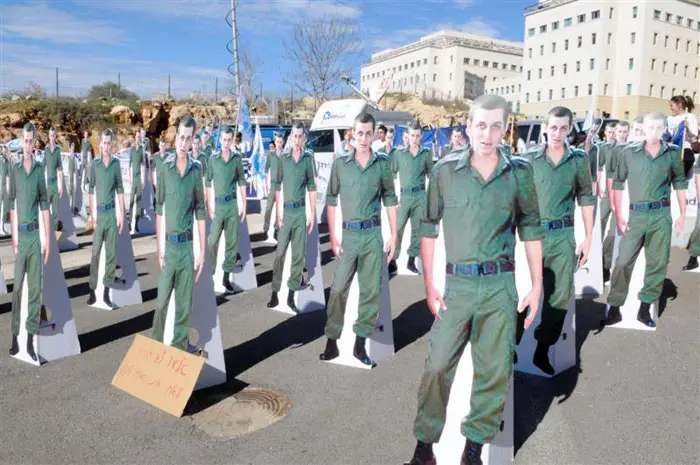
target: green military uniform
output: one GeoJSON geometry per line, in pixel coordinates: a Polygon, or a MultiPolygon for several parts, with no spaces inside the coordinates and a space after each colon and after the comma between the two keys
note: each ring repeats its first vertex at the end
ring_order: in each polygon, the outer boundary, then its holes
{"type": "MultiPolygon", "coordinates": [[[[598,173],[599,153],[601,149],[599,144],[592,143],[588,152],[587,152],[589,164],[592,183],[597,182],[598,178],[598,173]]],[[[581,147],[579,147],[580,150],[585,150],[581,147]]]]}
{"type": "Polygon", "coordinates": [[[445,423],[448,397],[457,366],[467,342],[471,343],[474,376],[469,417],[462,423],[462,434],[472,441],[482,444],[488,443],[498,433],[512,375],[515,328],[518,300],[514,275],[515,228],[523,241],[537,241],[543,239],[532,167],[526,160],[501,153],[499,163],[492,175],[485,181],[476,169],[472,168],[470,150],[461,150],[441,159],[432,170],[427,195],[426,215],[421,224],[420,236],[438,238],[440,221],[442,222],[447,265],[444,298],[448,310],[441,313],[442,320],[436,319],[431,328],[429,350],[418,395],[418,410],[414,425],[414,436],[423,443],[438,443],[445,423]]]}
{"type": "Polygon", "coordinates": [[[623,305],[628,293],[630,280],[636,259],[642,248],[645,248],[646,267],[643,287],[638,296],[641,302],[650,304],[658,300],[661,294],[670,254],[670,246],[672,223],[670,208],[670,186],[677,190],[687,189],[688,183],[685,176],[678,146],[663,144],[658,154],[654,159],[648,154],[643,143],[627,145],[617,159],[617,167],[613,186],[614,190],[624,190],[626,181],[628,186],[630,207],[628,224],[630,228],[623,237],[619,247],[619,252],[611,280],[611,286],[608,298],[608,305],[618,307],[623,305]]]}
{"type": "Polygon", "coordinates": [[[231,151],[228,161],[224,160],[222,153],[218,152],[210,156],[210,168],[207,173],[206,182],[206,187],[211,188],[213,182],[215,209],[215,216],[212,223],[209,241],[212,269],[216,268],[219,243],[222,232],[225,232],[225,254],[222,269],[228,273],[232,273],[235,267],[238,244],[239,215],[237,201],[237,187],[246,186],[245,176],[241,154],[237,152],[231,151]]]}
{"type": "Polygon", "coordinates": [[[159,277],[158,286],[158,302],[153,324],[153,337],[157,340],[163,342],[164,329],[171,293],[175,290],[175,325],[172,346],[186,350],[188,341],[188,326],[193,303],[194,275],[193,227],[198,227],[194,224],[193,215],[198,220],[204,220],[206,216],[201,168],[199,163],[189,158],[187,166],[182,176],[177,166],[176,155],[172,155],[163,164],[158,180],[156,211],[157,216],[165,215],[165,227],[162,232],[165,236],[164,266],[159,277]]]}
{"type": "Polygon", "coordinates": [[[117,157],[111,157],[108,166],[104,166],[103,157],[101,155],[92,162],[89,189],[89,195],[95,195],[95,201],[97,225],[94,231],[89,286],[94,291],[97,286],[100,254],[103,242],[105,246],[105,271],[102,284],[107,288],[113,287],[117,261],[116,256],[118,230],[117,230],[115,194],[124,194],[120,164],[117,157]]]}
{"type": "Polygon", "coordinates": [[[134,214],[137,222],[141,215],[141,203],[143,192],[143,187],[141,177],[141,167],[145,165],[144,158],[144,154],[143,145],[139,145],[138,148],[132,148],[130,152],[130,166],[132,174],[132,181],[130,197],[129,214],[134,214]]]}
{"type": "Polygon", "coordinates": [[[545,234],[543,242],[543,276],[544,298],[540,325],[535,329],[534,338],[543,346],[548,347],[556,343],[560,335],[569,306],[576,264],[576,242],[574,232],[574,217],[577,201],[579,206],[594,206],[597,198],[593,195],[589,161],[587,154],[583,151],[566,146],[564,155],[556,166],[546,154],[546,144],[526,151],[523,155],[531,164],[533,168],[540,216],[545,234]]]}
{"type": "MultiPolygon", "coordinates": [[[[688,253],[690,257],[700,257],[700,213],[696,217],[696,221],[694,229],[690,237],[689,242],[687,247],[688,253]]],[[[695,163],[694,168],[694,172],[696,176],[700,173],[700,158],[699,156],[695,163]]]]}
{"type": "Polygon", "coordinates": [[[3,216],[0,220],[0,229],[4,228],[5,215],[7,215],[9,211],[9,204],[6,186],[8,185],[6,181],[10,167],[11,167],[11,161],[4,157],[0,155],[0,205],[2,205],[3,216]]]}
{"type": "Polygon", "coordinates": [[[75,156],[71,153],[68,160],[68,183],[67,187],[69,190],[70,205],[71,215],[75,212],[76,194],[75,184],[75,180],[77,175],[77,168],[76,163],[75,156]]]}
{"type": "Polygon", "coordinates": [[[305,191],[315,193],[316,187],[314,176],[313,160],[312,151],[304,149],[301,154],[298,162],[292,157],[292,150],[282,153],[273,175],[271,186],[273,193],[282,188],[283,198],[283,211],[282,226],[278,234],[278,245],[276,249],[273,269],[272,292],[280,292],[285,257],[290,241],[292,242],[292,260],[288,288],[293,291],[299,290],[302,283],[302,275],[305,263],[307,235],[305,203],[305,191]]]}
{"type": "Polygon", "coordinates": [[[46,169],[46,176],[48,200],[50,207],[51,216],[54,229],[58,230],[58,223],[60,218],[58,182],[64,180],[58,174],[59,170],[62,174],[61,152],[60,147],[57,143],[52,151],[49,143],[44,149],[44,157],[43,164],[46,169]]]}
{"type": "MultiPolygon", "coordinates": [[[[617,221],[615,213],[612,210],[610,205],[613,201],[612,192],[608,192],[606,186],[600,186],[606,190],[601,199],[600,211],[601,231],[604,236],[603,243],[603,269],[608,270],[611,268],[615,237],[617,228],[617,221]],[[606,233],[608,221],[611,221],[610,228],[606,233]]],[[[598,170],[601,171],[605,170],[607,179],[613,179],[615,175],[615,167],[616,143],[604,143],[599,145],[598,152],[598,170]]]]}
{"type": "MultiPolygon", "coordinates": [[[[88,139],[83,139],[81,143],[81,161],[82,167],[83,177],[85,177],[85,173],[87,173],[87,169],[89,162],[89,155],[92,149],[90,143],[88,139]]],[[[82,182],[86,182],[84,178],[82,182]]]]}
{"type": "Polygon", "coordinates": [[[150,167],[151,171],[156,172],[156,180],[157,182],[164,163],[167,160],[168,156],[161,156],[158,151],[153,157],[153,162],[150,167]]]}
{"type": "Polygon", "coordinates": [[[40,316],[42,289],[43,262],[42,257],[39,224],[39,210],[46,211],[48,207],[48,198],[42,163],[33,160],[31,169],[28,174],[25,170],[23,156],[20,160],[11,166],[9,196],[10,208],[14,210],[16,215],[18,252],[14,267],[14,276],[15,282],[13,290],[12,307],[12,332],[15,336],[19,335],[20,328],[22,291],[26,274],[28,284],[28,314],[26,322],[26,332],[31,335],[36,334],[40,316]]]}
{"type": "MultiPolygon", "coordinates": [[[[269,231],[272,213],[275,203],[275,198],[272,186],[274,181],[272,177],[277,171],[278,163],[279,165],[280,158],[275,151],[270,151],[268,154],[267,162],[264,169],[265,176],[270,178],[270,192],[268,192],[268,196],[266,208],[264,215],[264,225],[263,230],[266,234],[269,231]]],[[[278,227],[276,221],[274,223],[274,230],[277,231],[278,227]]]]}
{"type": "Polygon", "coordinates": [[[342,253],[333,277],[327,311],[327,322],[325,328],[325,336],[334,340],[340,337],[343,327],[345,310],[349,291],[354,274],[357,270],[360,290],[358,318],[352,329],[357,336],[365,338],[373,333],[379,311],[383,255],[383,242],[381,230],[381,203],[388,207],[397,205],[398,201],[394,189],[390,163],[386,156],[374,152],[364,169],[357,163],[354,151],[338,157],[333,161],[326,197],[326,206],[338,206],[338,196],[342,196],[342,253]]]}
{"type": "Polygon", "coordinates": [[[392,169],[394,177],[399,176],[401,192],[398,213],[397,227],[398,231],[394,259],[398,259],[404,230],[409,220],[411,221],[411,239],[408,251],[409,257],[417,257],[420,251],[420,241],[418,232],[421,219],[425,214],[425,180],[433,166],[432,155],[430,151],[421,147],[416,155],[411,154],[410,147],[397,152],[392,159],[392,169]]]}

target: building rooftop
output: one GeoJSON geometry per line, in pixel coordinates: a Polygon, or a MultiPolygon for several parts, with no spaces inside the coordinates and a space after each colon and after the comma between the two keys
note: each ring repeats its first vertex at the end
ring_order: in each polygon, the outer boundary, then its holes
{"type": "MultiPolygon", "coordinates": [[[[579,0],[541,0],[536,4],[532,5],[525,8],[526,12],[525,15],[527,15],[545,10],[559,6],[567,4],[572,3],[579,0]]],[[[700,0],[678,0],[678,1],[696,6],[700,6],[700,0]]]]}

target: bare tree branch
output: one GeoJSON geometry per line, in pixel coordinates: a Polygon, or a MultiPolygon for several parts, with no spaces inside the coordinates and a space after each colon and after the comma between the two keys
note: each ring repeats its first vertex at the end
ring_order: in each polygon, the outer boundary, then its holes
{"type": "Polygon", "coordinates": [[[313,96],[316,106],[320,105],[339,84],[340,77],[344,74],[350,74],[353,67],[353,60],[362,54],[356,25],[347,20],[331,17],[326,17],[314,21],[303,20],[295,25],[292,36],[291,41],[284,43],[285,53],[285,58],[293,63],[293,69],[283,79],[298,90],[307,95],[313,96]]]}

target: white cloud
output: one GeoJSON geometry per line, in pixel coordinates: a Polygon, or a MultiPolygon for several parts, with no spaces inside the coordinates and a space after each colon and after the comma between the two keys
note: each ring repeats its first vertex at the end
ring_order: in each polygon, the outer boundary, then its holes
{"type": "Polygon", "coordinates": [[[74,15],[54,7],[46,1],[34,1],[30,3],[15,4],[3,7],[3,17],[0,23],[0,28],[5,36],[11,39],[17,37],[29,39],[50,41],[63,44],[72,44],[97,43],[115,45],[122,45],[128,41],[124,31],[103,20],[74,15]]]}
{"type": "Polygon", "coordinates": [[[458,24],[450,23],[439,26],[438,30],[443,29],[451,29],[460,31],[471,34],[493,38],[497,38],[501,33],[498,29],[499,24],[495,23],[488,23],[479,17],[476,17],[463,24],[458,24]]]}

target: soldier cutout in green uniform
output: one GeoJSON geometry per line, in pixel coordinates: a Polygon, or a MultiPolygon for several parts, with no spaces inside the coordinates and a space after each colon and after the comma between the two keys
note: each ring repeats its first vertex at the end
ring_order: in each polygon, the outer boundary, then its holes
{"type": "Polygon", "coordinates": [[[75,189],[77,174],[77,166],[75,157],[74,152],[74,145],[71,143],[67,160],[68,164],[68,173],[66,173],[68,179],[68,183],[67,187],[69,190],[68,194],[70,201],[70,207],[71,215],[77,215],[78,211],[76,207],[76,189],[75,189]]]}
{"type": "Polygon", "coordinates": [[[439,441],[445,424],[447,403],[457,366],[467,343],[471,342],[473,377],[470,414],[462,423],[462,434],[467,438],[461,464],[483,464],[480,457],[483,444],[491,442],[499,430],[512,376],[516,313],[531,307],[524,324],[529,327],[538,309],[542,284],[542,240],[545,234],[541,226],[532,166],[521,157],[509,157],[498,149],[506,130],[509,105],[501,96],[483,95],[471,104],[468,126],[473,146],[444,156],[431,171],[427,195],[426,215],[421,224],[421,256],[423,263],[427,302],[436,319],[431,329],[429,350],[418,394],[418,407],[413,429],[417,442],[413,458],[407,465],[436,465],[431,445],[439,441]],[[525,244],[533,287],[519,307],[514,274],[515,229],[525,244]],[[438,237],[442,222],[446,257],[446,270],[433,270],[435,241],[438,237]],[[444,300],[440,296],[433,279],[433,273],[446,273],[444,300]]]}
{"type": "Polygon", "coordinates": [[[283,152],[276,165],[271,185],[277,205],[282,205],[284,212],[282,217],[277,208],[276,221],[279,229],[273,269],[272,294],[267,306],[273,308],[279,306],[278,293],[281,288],[284,263],[290,241],[292,248],[292,260],[290,274],[287,284],[288,288],[287,305],[293,312],[299,312],[294,300],[294,292],[304,288],[303,272],[306,256],[307,233],[310,235],[316,222],[316,188],[313,151],[305,149],[306,137],[305,128],[302,123],[294,123],[291,134],[291,148],[283,152]],[[307,220],[306,209],[306,192],[309,192],[310,214],[307,220]],[[280,202],[280,189],[283,189],[283,203],[280,202]]]}
{"type": "Polygon", "coordinates": [[[394,259],[391,267],[393,271],[396,267],[395,260],[399,257],[403,233],[410,218],[411,224],[411,232],[410,245],[408,249],[408,257],[407,268],[414,273],[419,273],[414,261],[420,251],[420,242],[418,231],[420,222],[425,214],[425,181],[433,166],[432,152],[422,147],[421,142],[422,129],[418,123],[412,122],[408,128],[409,146],[402,150],[397,150],[392,159],[392,171],[395,177],[399,176],[400,184],[400,195],[398,213],[398,231],[394,259]]]}
{"type": "Polygon", "coordinates": [[[206,187],[209,191],[208,197],[212,207],[208,210],[212,222],[210,235],[208,243],[211,257],[212,271],[217,265],[219,242],[223,231],[225,235],[225,254],[222,267],[224,272],[223,285],[227,293],[235,292],[228,276],[233,272],[237,262],[241,259],[238,253],[239,235],[239,222],[245,220],[247,199],[245,174],[242,162],[242,154],[231,149],[231,143],[233,139],[233,129],[229,127],[221,135],[222,152],[213,153],[209,159],[209,168],[206,179],[206,187]],[[242,207],[240,213],[237,200],[236,187],[238,187],[242,207]]]}
{"type": "Polygon", "coordinates": [[[144,133],[141,128],[137,133],[135,144],[130,150],[130,165],[131,188],[129,210],[129,219],[135,217],[134,223],[135,227],[135,232],[139,234],[138,222],[140,217],[144,216],[141,202],[143,193],[143,187],[146,169],[145,158],[146,156],[144,148],[144,133]]]}
{"type": "MultiPolygon", "coordinates": [[[[549,111],[546,125],[547,143],[526,151],[522,156],[532,164],[542,227],[546,231],[543,243],[543,276],[544,298],[540,325],[535,329],[534,336],[537,344],[532,363],[548,375],[553,375],[555,371],[550,362],[548,354],[550,346],[554,345],[560,336],[569,307],[578,255],[582,254],[579,265],[585,264],[590,251],[594,217],[593,210],[596,200],[593,194],[589,160],[585,152],[571,147],[565,143],[573,122],[573,115],[568,108],[556,107],[549,111]],[[574,217],[577,201],[580,206],[585,230],[585,241],[577,249],[574,231],[574,217]]],[[[516,339],[517,345],[523,335],[519,324],[516,339]]]]}
{"type": "MultiPolygon", "coordinates": [[[[689,258],[688,263],[683,268],[684,271],[690,271],[698,268],[698,256],[700,256],[700,213],[696,217],[696,222],[687,247],[689,258]]],[[[700,202],[700,156],[696,161],[694,167],[695,186],[697,191],[696,198],[700,202]]]]}
{"type": "Polygon", "coordinates": [[[168,306],[173,290],[175,294],[175,306],[174,329],[171,345],[182,350],[188,350],[188,340],[189,322],[193,304],[193,290],[202,270],[206,252],[206,229],[205,221],[206,213],[201,165],[189,157],[188,153],[194,138],[196,126],[193,118],[185,118],[180,123],[176,137],[176,152],[164,162],[158,177],[158,183],[156,209],[156,225],[158,256],[161,272],[158,283],[158,302],[153,324],[153,339],[163,342],[168,306]],[[199,254],[195,261],[192,241],[194,236],[194,216],[199,236],[199,254]],[[165,216],[165,226],[161,225],[163,213],[165,216]],[[164,235],[164,247],[159,243],[164,235]]]}
{"type": "Polygon", "coordinates": [[[670,256],[670,244],[672,229],[670,198],[671,184],[676,192],[681,215],[675,224],[679,231],[683,229],[685,221],[687,181],[683,170],[680,148],[662,142],[661,137],[666,128],[666,116],[662,113],[650,113],[644,117],[645,141],[626,146],[617,160],[616,172],[613,184],[618,229],[623,236],[619,248],[619,252],[611,278],[611,285],[607,301],[610,307],[608,315],[602,324],[611,325],[620,322],[622,318],[619,307],[625,303],[629,289],[630,281],[637,257],[643,246],[646,260],[644,284],[638,296],[641,303],[637,317],[638,321],[650,327],[656,326],[650,314],[650,305],[660,298],[670,256]],[[629,218],[626,222],[621,213],[622,192],[628,179],[629,203],[629,218]]]}
{"type": "Polygon", "coordinates": [[[365,339],[374,332],[380,305],[383,251],[387,251],[387,261],[392,261],[396,240],[396,198],[389,160],[383,155],[372,152],[370,148],[376,124],[374,117],[366,112],[356,116],[354,127],[357,149],[333,160],[326,198],[327,213],[332,252],[340,260],[334,273],[327,309],[327,320],[324,331],[328,339],[325,350],[320,356],[320,360],[331,360],[339,356],[337,341],[342,333],[348,295],[354,274],[358,272],[359,294],[358,318],[352,329],[356,335],[353,355],[365,365],[375,366],[375,362],[366,354],[365,339]],[[383,247],[381,227],[381,203],[387,208],[387,215],[390,223],[391,237],[383,247]],[[339,195],[342,208],[342,247],[337,241],[335,221],[339,195]]]}
{"type": "Polygon", "coordinates": [[[16,355],[19,351],[17,337],[20,331],[22,289],[26,276],[28,288],[28,313],[25,325],[27,333],[27,353],[33,361],[38,361],[33,346],[33,337],[36,333],[39,325],[42,294],[42,283],[43,265],[47,263],[50,254],[48,198],[43,165],[32,157],[37,128],[31,123],[26,123],[23,132],[23,157],[11,166],[10,173],[9,198],[11,215],[13,252],[15,256],[14,275],[15,282],[12,299],[12,343],[9,355],[16,355]],[[40,243],[39,210],[41,210],[45,233],[44,244],[40,243]]]}
{"type": "Polygon", "coordinates": [[[117,260],[117,238],[123,227],[125,206],[123,197],[124,193],[119,159],[112,155],[113,133],[110,129],[106,129],[102,134],[99,157],[95,158],[91,165],[89,192],[90,209],[96,222],[93,238],[92,254],[90,268],[90,293],[87,304],[92,306],[96,301],[95,290],[97,286],[101,248],[105,246],[105,267],[103,279],[103,301],[109,308],[116,309],[116,305],[111,302],[109,290],[114,285],[117,260]]]}
{"type": "MultiPolygon", "coordinates": [[[[284,141],[283,134],[275,131],[274,134],[274,150],[269,151],[266,165],[264,170],[268,189],[268,195],[266,209],[264,215],[264,224],[263,229],[264,239],[267,241],[273,209],[277,203],[276,202],[276,198],[272,189],[273,180],[272,178],[276,172],[282,152],[284,141]]],[[[278,236],[278,225],[275,220],[273,237],[277,240],[278,236]]]]}
{"type": "Polygon", "coordinates": [[[63,177],[60,146],[56,142],[57,133],[55,127],[49,128],[49,144],[46,145],[44,152],[44,159],[43,164],[46,170],[45,174],[46,178],[48,199],[53,227],[55,231],[59,231],[63,228],[60,219],[60,198],[63,193],[63,177]]]}

